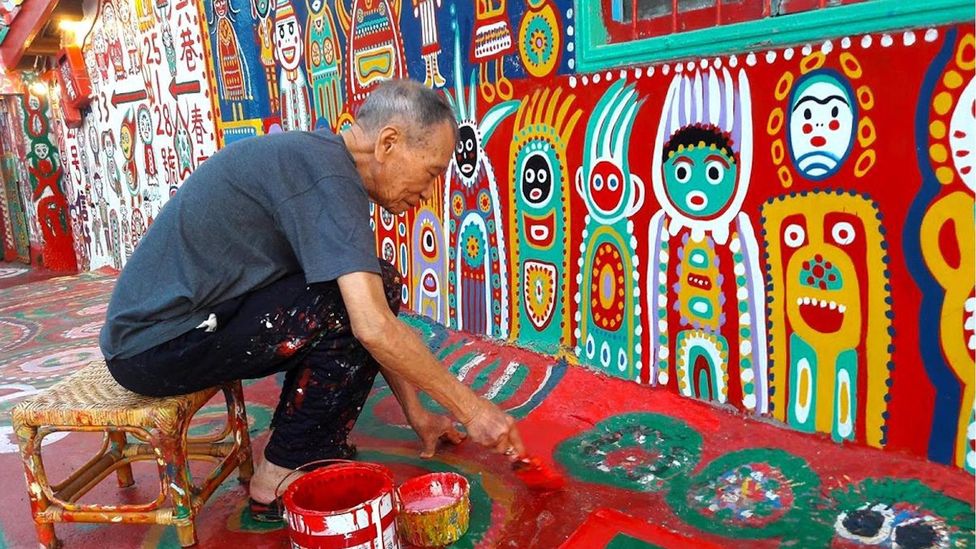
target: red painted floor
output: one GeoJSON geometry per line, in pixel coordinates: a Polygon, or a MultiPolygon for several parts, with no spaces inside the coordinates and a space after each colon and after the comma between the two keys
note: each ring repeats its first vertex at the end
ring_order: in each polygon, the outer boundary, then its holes
{"type": "MultiPolygon", "coordinates": [[[[457,375],[516,416],[532,451],[569,479],[565,490],[542,494],[529,491],[512,475],[504,458],[486,453],[471,443],[443,451],[433,460],[419,460],[418,447],[386,387],[377,385],[353,434],[361,459],[389,466],[398,482],[427,471],[458,471],[471,481],[471,524],[467,535],[454,547],[554,548],[807,547],[974,547],[973,477],[958,470],[868,448],[837,445],[821,437],[801,434],[663,391],[609,378],[555,359],[452,332],[417,317],[406,318],[457,375]]],[[[97,356],[96,336],[114,280],[101,272],[12,286],[0,294],[0,413],[97,356]]],[[[234,480],[227,480],[203,510],[198,522],[200,547],[288,547],[286,529],[252,522],[244,504],[246,490],[234,480]]],[[[16,445],[11,435],[9,414],[0,414],[0,466],[4,489],[0,496],[0,547],[31,547],[35,542],[16,445]]],[[[174,547],[177,541],[172,527],[68,524],[56,528],[68,547],[174,547]]],[[[276,378],[247,383],[245,391],[256,451],[262,447],[279,387],[276,378]]],[[[56,474],[82,462],[98,442],[90,435],[72,434],[44,446],[47,467],[56,474]]],[[[90,496],[91,500],[132,502],[153,499],[158,485],[153,467],[136,465],[136,487],[121,490],[109,479],[90,496]]],[[[223,411],[217,405],[203,410],[200,429],[215,425],[223,411]]]]}

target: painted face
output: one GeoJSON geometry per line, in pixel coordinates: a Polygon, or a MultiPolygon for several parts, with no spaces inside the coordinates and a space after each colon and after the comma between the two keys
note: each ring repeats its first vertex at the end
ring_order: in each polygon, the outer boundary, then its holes
{"type": "Polygon", "coordinates": [[[822,217],[809,217],[801,213],[786,217],[781,226],[781,240],[787,265],[787,278],[786,309],[794,329],[806,339],[828,336],[853,344],[860,337],[861,319],[859,280],[867,274],[859,271],[865,260],[865,235],[862,223],[857,216],[843,212],[828,212],[822,217]]]}
{"type": "Polygon", "coordinates": [[[713,146],[691,145],[672,152],[663,166],[664,171],[665,191],[672,204],[684,214],[694,219],[709,219],[721,213],[728,205],[734,194],[737,176],[737,165],[724,151],[713,146]]]}
{"type": "Polygon", "coordinates": [[[301,38],[301,33],[299,23],[297,18],[293,13],[280,19],[276,18],[275,25],[275,48],[277,57],[282,67],[288,70],[294,70],[298,68],[301,61],[303,45],[301,38]]]}
{"type": "Polygon", "coordinates": [[[588,192],[595,206],[603,213],[611,213],[617,210],[620,206],[624,196],[624,177],[620,168],[609,160],[598,160],[594,165],[590,175],[588,192]]]}
{"type": "Polygon", "coordinates": [[[153,131],[151,117],[149,110],[145,106],[141,106],[138,111],[138,129],[140,138],[146,145],[152,142],[152,132],[153,131]]]}
{"type": "Polygon", "coordinates": [[[111,3],[107,2],[104,4],[103,23],[103,27],[105,30],[105,34],[108,40],[111,41],[115,39],[117,35],[117,26],[115,9],[111,3]]]}
{"type": "Polygon", "coordinates": [[[518,175],[522,207],[521,221],[526,241],[529,245],[541,249],[550,249],[555,241],[557,229],[556,210],[551,204],[551,200],[556,191],[553,186],[558,183],[551,159],[541,152],[532,152],[525,157],[518,175]]]}
{"type": "Polygon", "coordinates": [[[120,131],[119,144],[121,150],[125,158],[130,158],[132,150],[132,136],[130,127],[127,125],[123,125],[120,131]]]}
{"type": "Polygon", "coordinates": [[[192,153],[191,151],[192,147],[189,135],[185,128],[180,127],[177,131],[175,137],[175,141],[176,149],[181,161],[185,165],[189,165],[192,153]]]}
{"type": "Polygon", "coordinates": [[[34,152],[36,156],[40,159],[46,159],[50,151],[48,145],[41,143],[36,143],[34,146],[34,152]]]}
{"type": "Polygon", "coordinates": [[[214,0],[213,4],[215,13],[219,17],[225,17],[228,12],[228,5],[227,0],[214,0]]]}
{"type": "Polygon", "coordinates": [[[838,170],[852,148],[857,116],[849,87],[831,74],[822,72],[812,74],[796,85],[791,101],[789,136],[791,155],[797,167],[806,177],[816,180],[826,178],[838,170]]]}
{"type": "Polygon", "coordinates": [[[553,182],[552,170],[548,160],[545,156],[539,153],[534,153],[529,156],[523,164],[520,176],[522,198],[528,204],[534,207],[544,207],[552,196],[553,182]]]}
{"type": "Polygon", "coordinates": [[[459,136],[454,155],[454,159],[459,171],[464,177],[469,179],[474,176],[478,162],[478,144],[477,135],[474,128],[469,124],[461,124],[459,127],[459,136]]]}

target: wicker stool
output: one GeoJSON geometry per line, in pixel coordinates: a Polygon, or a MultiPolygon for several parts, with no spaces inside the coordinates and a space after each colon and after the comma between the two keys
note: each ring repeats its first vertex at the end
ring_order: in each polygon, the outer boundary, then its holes
{"type": "Polygon", "coordinates": [[[238,466],[240,481],[248,481],[253,473],[246,415],[240,381],[186,395],[161,398],[145,397],[131,392],[117,384],[102,361],[92,363],[44,392],[18,404],[12,411],[13,426],[18,437],[26,474],[32,513],[41,546],[49,548],[61,546],[54,532],[54,522],[142,523],[176,525],[180,545],[187,546],[196,543],[194,520],[201,507],[225,478],[238,466]],[[50,486],[42,463],[41,446],[43,436],[62,431],[105,432],[101,448],[95,456],[60,483],[50,486]],[[134,483],[131,461],[154,460],[158,463],[161,493],[153,502],[135,505],[105,505],[76,503],[82,496],[112,473],[116,473],[119,487],[127,487],[134,483]],[[228,420],[221,433],[200,437],[187,437],[192,416],[219,391],[223,390],[227,402],[228,420]],[[214,461],[218,464],[199,487],[193,484],[188,464],[193,458],[214,461]]]}

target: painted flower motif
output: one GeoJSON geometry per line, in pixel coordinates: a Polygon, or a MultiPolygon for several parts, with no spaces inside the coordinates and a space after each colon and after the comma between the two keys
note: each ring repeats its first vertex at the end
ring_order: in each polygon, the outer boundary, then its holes
{"type": "Polygon", "coordinates": [[[475,224],[469,224],[462,230],[461,241],[464,252],[464,260],[467,265],[474,268],[479,268],[483,264],[485,257],[485,251],[486,243],[482,232],[475,224]]]}
{"type": "Polygon", "coordinates": [[[548,35],[541,29],[538,28],[533,30],[530,36],[530,50],[533,56],[538,59],[548,54],[548,51],[551,46],[548,35]]]}

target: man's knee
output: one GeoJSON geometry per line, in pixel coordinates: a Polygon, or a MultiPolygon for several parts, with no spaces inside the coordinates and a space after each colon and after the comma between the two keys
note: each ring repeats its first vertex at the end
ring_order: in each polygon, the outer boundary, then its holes
{"type": "Polygon", "coordinates": [[[379,261],[385,294],[390,308],[395,315],[398,313],[401,303],[403,284],[402,278],[396,267],[380,257],[379,261]]]}

